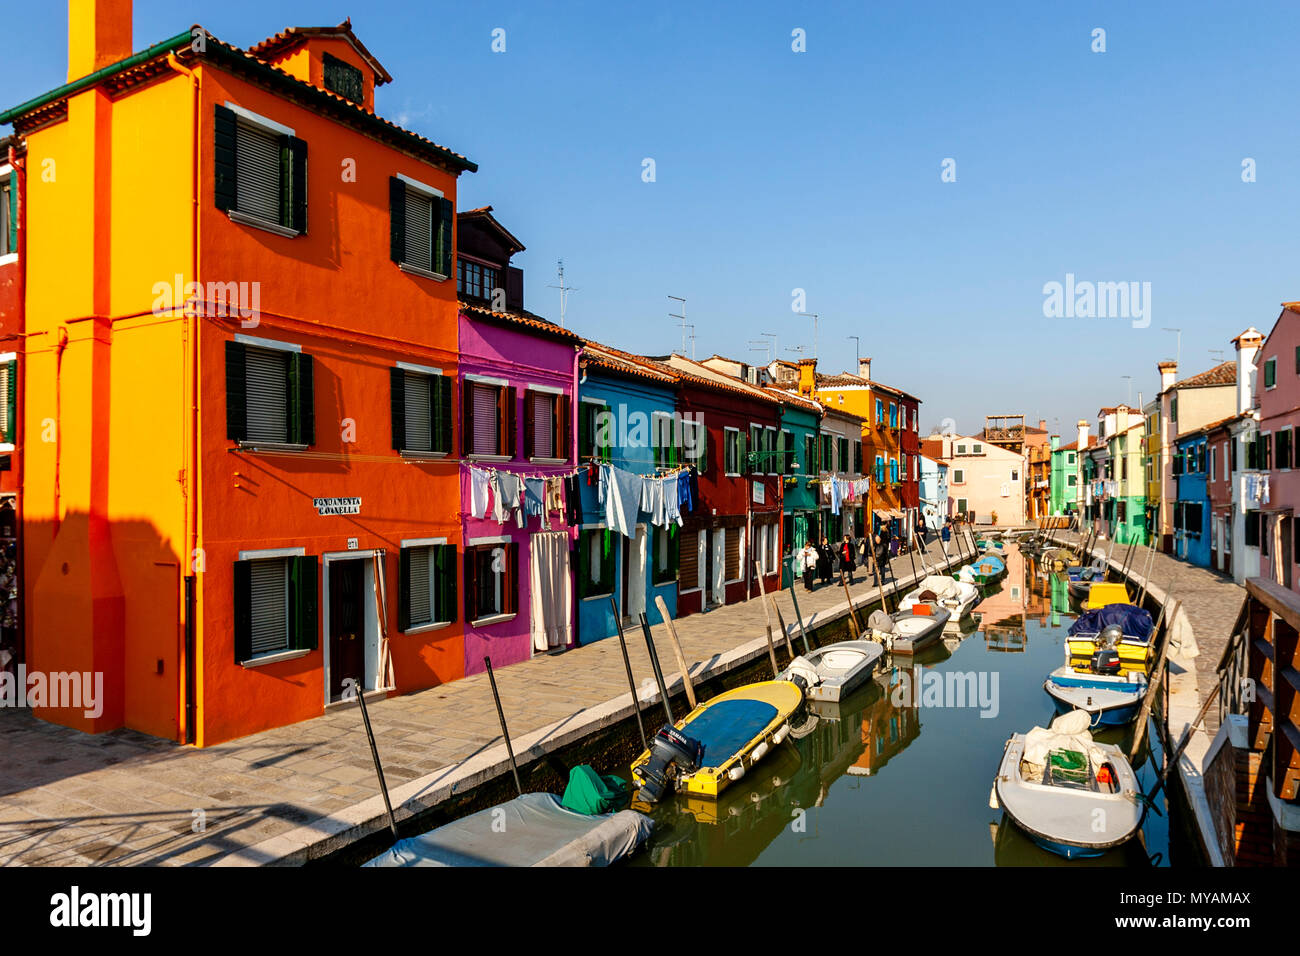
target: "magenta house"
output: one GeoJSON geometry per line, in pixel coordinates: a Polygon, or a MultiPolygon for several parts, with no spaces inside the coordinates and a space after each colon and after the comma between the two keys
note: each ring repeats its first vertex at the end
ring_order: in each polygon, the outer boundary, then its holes
{"type": "Polygon", "coordinates": [[[1246,521],[1245,544],[1258,546],[1260,576],[1270,578],[1290,589],[1300,590],[1296,562],[1300,555],[1296,540],[1300,530],[1296,515],[1300,508],[1300,459],[1295,446],[1300,419],[1300,302],[1284,303],[1281,314],[1256,355],[1255,398],[1259,412],[1258,431],[1254,449],[1248,448],[1242,495],[1246,521]]]}
{"type": "Polygon", "coordinates": [[[522,271],[509,265],[511,256],[524,248],[486,208],[460,213],[457,219],[460,408],[462,427],[461,502],[464,548],[465,673],[482,672],[486,656],[496,668],[574,645],[576,630],[570,555],[573,542],[571,503],[575,486],[575,393],[581,338],[524,309],[522,271]]]}

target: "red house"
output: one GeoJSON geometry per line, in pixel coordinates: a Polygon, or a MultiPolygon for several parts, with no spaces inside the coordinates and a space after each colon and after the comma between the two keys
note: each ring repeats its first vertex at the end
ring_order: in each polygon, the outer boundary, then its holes
{"type": "Polygon", "coordinates": [[[899,441],[902,485],[900,499],[907,529],[914,529],[920,524],[920,480],[921,476],[919,422],[919,399],[907,393],[899,391],[901,425],[899,441]]]}
{"type": "MultiPolygon", "coordinates": [[[[25,169],[25,146],[19,137],[0,138],[0,582],[18,573],[21,566],[17,530],[20,526],[21,437],[18,433],[18,396],[21,391],[18,357],[22,350],[22,334],[24,330],[24,266],[21,254],[23,209],[22,186],[25,169]]],[[[18,601],[2,597],[0,601],[0,671],[13,670],[24,657],[18,601]]]]}
{"type": "Polygon", "coordinates": [[[760,593],[755,565],[762,571],[764,589],[779,589],[780,575],[783,462],[779,444],[781,405],[762,388],[675,354],[655,361],[675,374],[680,382],[679,410],[683,420],[689,458],[691,435],[704,431],[702,456],[696,459],[698,498],[692,510],[684,513],[680,539],[678,617],[741,600],[760,593]]]}

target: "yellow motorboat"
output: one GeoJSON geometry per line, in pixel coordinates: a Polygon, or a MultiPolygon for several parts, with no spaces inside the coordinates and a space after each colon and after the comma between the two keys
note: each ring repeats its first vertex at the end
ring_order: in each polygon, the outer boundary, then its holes
{"type": "Polygon", "coordinates": [[[1083,607],[1088,610],[1099,608],[1113,604],[1132,604],[1126,585],[1122,583],[1111,583],[1099,582],[1091,585],[1088,595],[1083,607]]]}
{"type": "Polygon", "coordinates": [[[662,728],[646,751],[632,763],[632,775],[638,789],[637,800],[646,803],[657,803],[669,788],[688,794],[716,798],[730,783],[740,780],[753,765],[786,739],[790,730],[789,719],[804,702],[804,690],[794,682],[773,680],[750,684],[729,690],[700,705],[672,726],[662,728]]]}

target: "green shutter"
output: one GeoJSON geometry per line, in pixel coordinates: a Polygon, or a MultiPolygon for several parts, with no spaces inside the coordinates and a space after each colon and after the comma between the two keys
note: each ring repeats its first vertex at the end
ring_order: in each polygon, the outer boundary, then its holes
{"type": "Polygon", "coordinates": [[[316,650],[318,644],[317,623],[318,587],[317,556],[312,555],[289,558],[291,609],[290,638],[294,649],[316,650]]]}
{"type": "Polygon", "coordinates": [[[451,543],[434,547],[436,608],[434,621],[441,623],[456,622],[457,615],[456,547],[451,543]]]}
{"type": "Polygon", "coordinates": [[[301,353],[291,353],[289,365],[290,414],[289,430],[290,440],[294,444],[314,445],[315,441],[313,363],[312,356],[301,353]]]}
{"type": "Polygon", "coordinates": [[[297,137],[287,137],[282,153],[284,169],[283,184],[284,208],[282,224],[302,234],[306,234],[307,224],[307,143],[297,137]]]}
{"type": "Polygon", "coordinates": [[[7,442],[12,444],[16,443],[16,401],[18,388],[17,377],[17,359],[6,362],[7,389],[6,406],[4,413],[5,430],[4,435],[7,442]]]}
{"type": "Polygon", "coordinates": [[[399,179],[395,177],[390,177],[389,196],[390,200],[390,258],[397,263],[404,262],[406,247],[405,208],[406,189],[405,184],[399,179]]]}
{"type": "Polygon", "coordinates": [[[251,640],[252,619],[251,606],[251,561],[236,561],[233,565],[233,622],[234,654],[236,665],[252,657],[251,640]]]}
{"type": "Polygon", "coordinates": [[[214,200],[217,208],[225,212],[237,208],[237,181],[236,177],[237,129],[235,112],[221,105],[216,105],[215,110],[214,164],[215,177],[214,186],[214,200]]]}
{"type": "Polygon", "coordinates": [[[8,202],[9,206],[8,233],[8,248],[10,253],[17,253],[18,249],[18,195],[19,191],[18,172],[15,168],[9,179],[8,202]]]}
{"type": "Polygon", "coordinates": [[[578,593],[580,597],[586,597],[590,595],[590,536],[596,532],[588,531],[581,531],[578,537],[578,593]]]}
{"type": "Polygon", "coordinates": [[[234,341],[227,341],[225,345],[226,353],[226,399],[227,439],[241,442],[247,438],[247,402],[245,348],[242,344],[234,341]]]}
{"type": "Polygon", "coordinates": [[[453,380],[449,375],[436,376],[433,382],[434,451],[449,454],[453,451],[453,380]]]}
{"type": "Polygon", "coordinates": [[[394,366],[390,371],[390,410],[392,437],[392,448],[401,451],[406,447],[405,420],[405,370],[394,366]]]}
{"type": "Polygon", "coordinates": [[[398,630],[404,632],[410,628],[410,571],[409,548],[402,547],[399,551],[398,600],[398,630]]]}
{"type": "Polygon", "coordinates": [[[445,198],[439,198],[440,227],[436,237],[437,242],[434,260],[435,270],[444,276],[449,277],[453,275],[453,205],[451,201],[445,198]]]}

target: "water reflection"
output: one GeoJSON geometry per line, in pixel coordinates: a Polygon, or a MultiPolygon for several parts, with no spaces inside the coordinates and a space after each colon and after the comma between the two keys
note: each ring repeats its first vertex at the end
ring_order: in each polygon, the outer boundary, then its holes
{"type": "MultiPolygon", "coordinates": [[[[975,616],[915,657],[886,657],[871,683],[841,704],[808,704],[793,723],[789,740],[716,801],[678,796],[655,808],[657,831],[632,865],[684,866],[799,865],[956,865],[1065,866],[1147,865],[1147,850],[1167,855],[1167,820],[1149,812],[1141,838],[1090,861],[1068,861],[1040,849],[998,811],[988,808],[988,793],[1007,736],[1050,722],[1055,710],[1042,688],[1044,677],[1064,660],[1063,633],[1072,621],[1067,590],[1061,578],[1012,546],[1005,551],[1009,574],[985,590],[975,616]],[[979,707],[933,703],[905,690],[921,686],[922,676],[948,678],[978,675],[997,689],[997,704],[982,718],[979,707]]],[[[1159,760],[1145,747],[1132,764],[1146,790],[1159,772],[1159,760]]],[[[1099,731],[1097,739],[1128,748],[1130,728],[1099,731]]]]}

